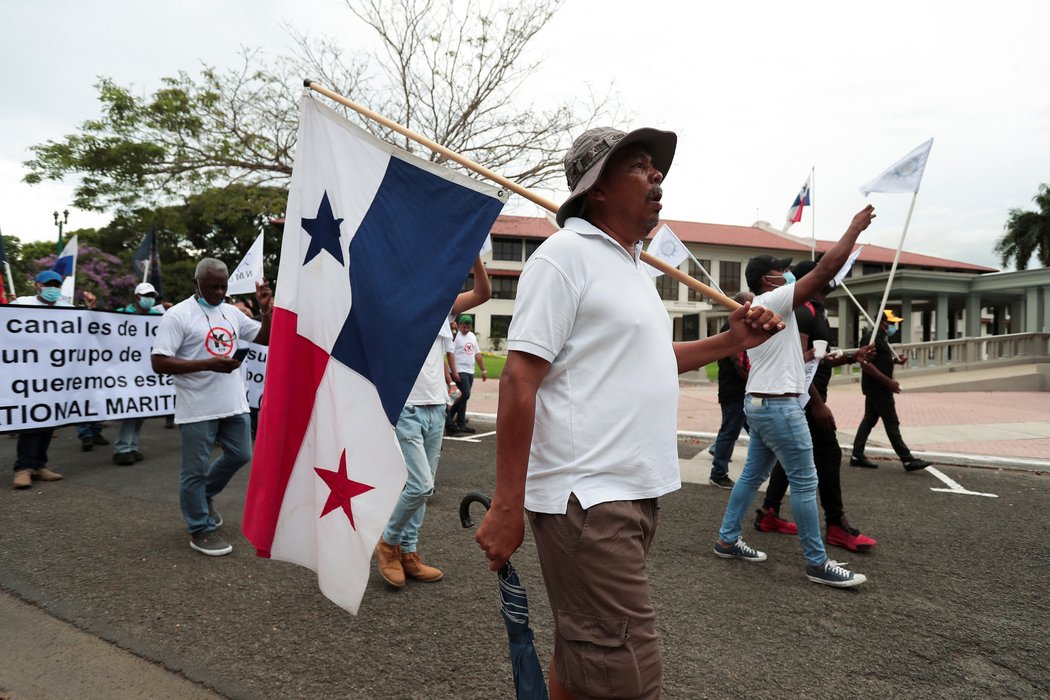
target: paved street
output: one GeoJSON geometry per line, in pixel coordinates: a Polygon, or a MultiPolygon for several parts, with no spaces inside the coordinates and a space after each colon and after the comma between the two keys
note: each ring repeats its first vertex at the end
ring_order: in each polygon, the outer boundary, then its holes
{"type": "MultiPolygon", "coordinates": [[[[495,602],[495,583],[469,533],[458,525],[458,500],[469,490],[491,490],[494,441],[490,435],[471,441],[447,440],[420,551],[447,573],[444,581],[389,591],[373,570],[361,613],[355,618],[320,596],[312,571],[255,557],[239,531],[247,469],[218,500],[235,553],[210,560],[190,550],[177,507],[178,433],[151,419],[142,433],[146,461],[130,468],[112,465],[107,447],[83,454],[72,430],[60,430],[53,444],[52,462],[67,478],[26,491],[0,490],[0,586],[5,607],[22,613],[0,616],[0,688],[16,699],[76,697],[191,697],[188,691],[144,690],[138,680],[154,677],[167,683],[193,682],[195,692],[237,698],[500,698],[513,696],[505,635],[495,602]],[[87,664],[91,642],[101,640],[112,653],[152,661],[147,667],[87,664]],[[87,633],[88,640],[67,643],[36,633],[44,612],[48,622],[66,622],[64,639],[87,633]]],[[[1044,539],[1050,508],[1047,473],[941,466],[940,470],[969,491],[995,494],[997,498],[933,491],[944,484],[924,472],[909,474],[888,462],[879,470],[842,469],[848,515],[881,543],[876,552],[863,556],[833,549],[831,554],[869,576],[869,583],[855,590],[831,590],[807,582],[796,539],[749,530],[748,541],[769,553],[770,562],[754,565],[717,559],[709,551],[729,492],[693,482],[665,499],[650,565],[666,656],[665,698],[781,697],[1034,697],[1050,695],[1047,581],[1050,570],[1044,539]]],[[[544,660],[551,649],[550,616],[530,539],[514,559],[530,592],[538,648],[544,660]]],[[[707,443],[686,439],[680,446],[684,464],[696,459],[707,443]]],[[[10,465],[15,441],[0,437],[0,462],[10,465]]]]}

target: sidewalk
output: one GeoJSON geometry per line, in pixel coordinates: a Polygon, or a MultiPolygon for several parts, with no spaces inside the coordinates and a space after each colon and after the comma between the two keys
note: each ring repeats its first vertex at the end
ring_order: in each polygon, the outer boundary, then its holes
{"type": "MultiPolygon", "coordinates": [[[[906,376],[901,380],[904,391],[895,398],[904,439],[916,454],[941,464],[973,465],[1050,471],[1050,392],[910,392],[906,376]]],[[[717,385],[681,385],[677,429],[688,437],[713,438],[720,426],[721,412],[717,399],[717,385]]],[[[864,412],[864,397],[858,384],[831,386],[828,402],[836,417],[840,442],[847,454],[864,412]]],[[[472,413],[495,414],[498,397],[498,380],[474,383],[469,409],[472,413]]],[[[867,456],[896,458],[880,422],[870,435],[867,456]]]]}

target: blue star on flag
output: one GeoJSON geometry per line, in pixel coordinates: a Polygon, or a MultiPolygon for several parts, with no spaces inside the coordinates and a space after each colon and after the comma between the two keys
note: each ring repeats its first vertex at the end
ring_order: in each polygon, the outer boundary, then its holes
{"type": "Polygon", "coordinates": [[[301,224],[304,230],[312,237],[303,264],[305,265],[323,250],[327,250],[341,265],[345,264],[341,245],[339,227],[344,219],[334,217],[331,205],[326,190],[318,207],[316,219],[301,218],[301,224]]]}

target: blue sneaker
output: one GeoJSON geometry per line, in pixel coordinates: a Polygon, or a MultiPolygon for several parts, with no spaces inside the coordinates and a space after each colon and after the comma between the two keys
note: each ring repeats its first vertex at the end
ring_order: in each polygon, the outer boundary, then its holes
{"type": "Polygon", "coordinates": [[[761,562],[767,560],[767,555],[763,552],[756,550],[745,543],[742,538],[738,538],[735,543],[729,546],[723,546],[720,541],[716,541],[713,552],[718,556],[722,558],[736,558],[751,562],[761,562]]]}
{"type": "Polygon", "coordinates": [[[828,559],[825,563],[819,566],[807,565],[807,578],[813,582],[836,587],[854,587],[867,581],[866,576],[851,571],[844,567],[846,562],[838,562],[828,559]]]}

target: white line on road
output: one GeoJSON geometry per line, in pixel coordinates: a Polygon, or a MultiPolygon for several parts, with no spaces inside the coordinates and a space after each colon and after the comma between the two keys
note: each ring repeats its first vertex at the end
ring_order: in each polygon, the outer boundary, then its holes
{"type": "Polygon", "coordinates": [[[937,469],[931,466],[926,468],[927,472],[933,475],[949,487],[947,488],[931,488],[931,490],[937,492],[954,493],[964,495],[970,495],[997,498],[996,494],[976,492],[968,490],[937,469]]]}
{"type": "Polygon", "coordinates": [[[468,437],[445,437],[444,440],[450,440],[467,442],[472,443],[480,443],[480,438],[491,436],[496,434],[496,431],[489,431],[491,432],[480,433],[471,435],[468,437]]]}

